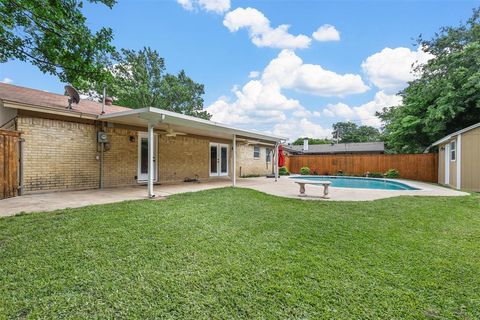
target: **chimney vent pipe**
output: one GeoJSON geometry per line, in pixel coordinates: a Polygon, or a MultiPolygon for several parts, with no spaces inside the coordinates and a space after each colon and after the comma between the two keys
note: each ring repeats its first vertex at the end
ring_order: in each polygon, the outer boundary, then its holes
{"type": "Polygon", "coordinates": [[[309,144],[309,140],[306,136],[303,141],[303,151],[308,151],[309,144]]]}

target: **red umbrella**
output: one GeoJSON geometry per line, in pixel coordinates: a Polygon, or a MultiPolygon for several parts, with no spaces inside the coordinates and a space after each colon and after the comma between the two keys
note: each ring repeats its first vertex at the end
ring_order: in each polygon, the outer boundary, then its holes
{"type": "Polygon", "coordinates": [[[285,158],[282,145],[280,144],[278,148],[278,165],[279,167],[283,167],[285,164],[285,158]]]}

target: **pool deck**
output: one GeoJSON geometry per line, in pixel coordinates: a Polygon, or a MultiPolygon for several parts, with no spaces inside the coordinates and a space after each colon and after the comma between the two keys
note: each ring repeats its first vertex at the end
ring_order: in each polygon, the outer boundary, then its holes
{"type": "MultiPolygon", "coordinates": [[[[237,179],[237,187],[248,188],[276,196],[307,200],[336,201],[369,201],[405,195],[412,196],[462,196],[470,194],[437,185],[407,180],[397,180],[422,190],[387,190],[343,188],[330,187],[329,199],[322,199],[323,187],[312,185],[306,185],[306,197],[299,198],[299,187],[290,177],[282,177],[276,182],[271,178],[260,177],[254,178],[237,179]]],[[[132,200],[146,199],[146,186],[133,186],[135,187],[113,188],[86,190],[30,194],[24,196],[0,200],[0,217],[15,215],[22,212],[49,211],[60,209],[81,207],[89,205],[111,203],[132,200]]],[[[232,182],[228,179],[212,179],[196,183],[175,183],[155,186],[154,190],[159,200],[174,194],[212,189],[217,188],[230,187],[232,182]]]]}
{"type": "Polygon", "coordinates": [[[278,196],[308,200],[337,201],[370,201],[400,196],[462,196],[469,195],[469,193],[448,188],[435,184],[421,182],[409,180],[395,179],[394,181],[400,182],[420,190],[392,190],[370,189],[329,187],[329,199],[322,198],[323,192],[323,187],[318,185],[306,185],[306,197],[299,197],[299,186],[292,182],[296,180],[302,181],[302,176],[292,177],[282,177],[276,184],[262,183],[261,179],[265,180],[265,178],[253,178],[248,187],[260,191],[278,196]],[[258,181],[257,185],[254,181],[258,181]]]}

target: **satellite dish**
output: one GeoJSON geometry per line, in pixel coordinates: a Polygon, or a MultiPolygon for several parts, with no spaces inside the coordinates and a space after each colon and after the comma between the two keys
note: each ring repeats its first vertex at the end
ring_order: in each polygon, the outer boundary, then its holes
{"type": "Polygon", "coordinates": [[[69,96],[68,103],[69,101],[68,109],[72,109],[72,102],[76,104],[78,104],[80,101],[80,96],[78,92],[74,87],[70,85],[67,85],[63,88],[65,88],[65,93],[69,96]]]}

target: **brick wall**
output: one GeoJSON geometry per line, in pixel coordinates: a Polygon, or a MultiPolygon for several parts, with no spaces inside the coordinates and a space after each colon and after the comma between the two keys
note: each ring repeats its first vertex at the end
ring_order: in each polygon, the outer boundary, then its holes
{"type": "MultiPolygon", "coordinates": [[[[18,115],[18,130],[22,131],[25,139],[24,152],[24,180],[26,192],[74,189],[99,188],[100,162],[97,158],[101,154],[97,148],[96,127],[92,121],[83,123],[66,121],[62,119],[46,119],[28,115],[18,115]]],[[[200,179],[209,179],[209,142],[228,143],[230,142],[198,136],[178,136],[174,138],[158,135],[158,152],[157,159],[159,182],[167,182],[182,181],[186,177],[194,177],[198,175],[200,179]]],[[[105,127],[110,144],[110,149],[104,153],[104,187],[137,185],[136,177],[138,173],[138,128],[116,127],[105,127]],[[129,139],[132,135],[136,139],[129,139]]],[[[237,175],[253,175],[264,175],[272,172],[271,163],[266,164],[266,146],[260,146],[260,159],[253,159],[253,145],[237,144],[237,175]]],[[[229,172],[231,172],[231,144],[229,144],[229,172]]]]}
{"type": "Polygon", "coordinates": [[[175,181],[183,181],[185,177],[193,177],[197,174],[201,180],[209,177],[209,142],[208,138],[184,136],[178,136],[174,138],[162,136],[159,136],[159,168],[160,182],[175,181]]]}
{"type": "Polygon", "coordinates": [[[38,191],[89,188],[96,188],[99,184],[99,161],[95,158],[97,154],[96,133],[95,126],[90,124],[20,116],[17,123],[18,130],[23,132],[22,136],[25,140],[24,149],[24,177],[25,191],[38,191]]]}
{"type": "MultiPolygon", "coordinates": [[[[272,173],[272,162],[266,163],[266,151],[267,147],[264,146],[259,146],[260,150],[260,156],[258,159],[254,158],[254,145],[237,144],[237,176],[254,175],[266,175],[272,173]]],[[[268,147],[272,150],[274,149],[273,145],[272,147],[268,147]]]]}
{"type": "Polygon", "coordinates": [[[138,131],[124,128],[110,128],[108,127],[103,130],[107,133],[110,145],[110,149],[104,153],[104,187],[128,186],[135,185],[137,184],[136,175],[137,177],[138,153],[138,131]],[[135,137],[134,141],[130,141],[130,136],[135,137]]]}

